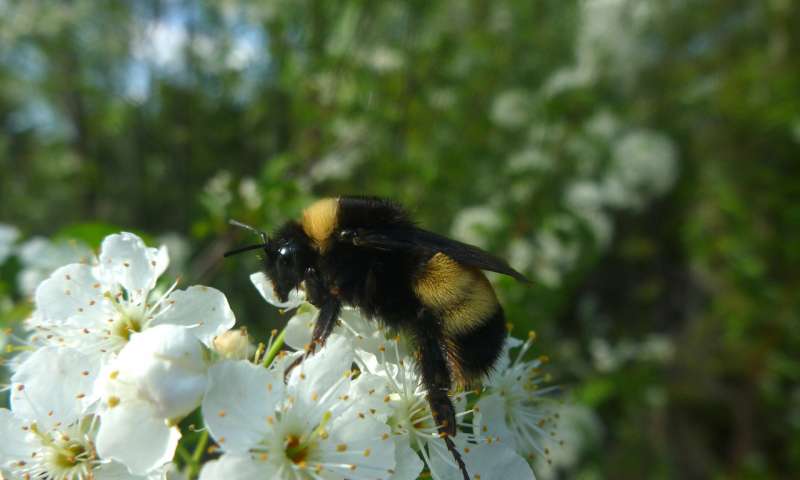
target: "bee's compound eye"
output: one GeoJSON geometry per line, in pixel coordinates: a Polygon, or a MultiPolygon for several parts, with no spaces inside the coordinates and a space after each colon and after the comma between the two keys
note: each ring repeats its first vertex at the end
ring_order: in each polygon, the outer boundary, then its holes
{"type": "Polygon", "coordinates": [[[283,247],[281,247],[278,251],[279,255],[284,256],[286,256],[289,252],[289,248],[285,246],[283,247]]]}
{"type": "Polygon", "coordinates": [[[340,231],[338,236],[341,241],[347,242],[351,242],[355,239],[356,235],[356,231],[349,229],[345,229],[340,231]]]}

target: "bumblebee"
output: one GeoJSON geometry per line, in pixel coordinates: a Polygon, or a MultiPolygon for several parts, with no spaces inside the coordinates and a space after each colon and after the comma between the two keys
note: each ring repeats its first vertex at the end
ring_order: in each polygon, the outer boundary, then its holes
{"type": "MultiPolygon", "coordinates": [[[[500,355],[507,332],[503,310],[483,270],[497,272],[527,283],[526,278],[502,260],[478,248],[419,228],[399,204],[379,197],[348,197],[319,199],[303,211],[301,219],[286,222],[272,237],[260,232],[263,243],[232,250],[227,256],[255,249],[263,249],[265,270],[279,299],[285,302],[291,290],[303,284],[309,301],[320,309],[312,334],[310,354],[317,348],[322,347],[333,329],[343,305],[356,306],[365,316],[403,333],[411,340],[429,404],[438,428],[467,479],[464,463],[449,437],[457,434],[455,410],[448,394],[451,388],[469,388],[490,371],[500,355]]],[[[304,359],[298,359],[289,369],[304,359]]]]}

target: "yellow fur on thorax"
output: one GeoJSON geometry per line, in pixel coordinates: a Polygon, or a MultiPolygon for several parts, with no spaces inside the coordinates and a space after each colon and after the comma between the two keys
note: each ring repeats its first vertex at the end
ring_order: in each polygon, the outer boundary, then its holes
{"type": "Polygon", "coordinates": [[[322,252],[326,250],[330,241],[330,238],[336,226],[338,213],[339,203],[337,198],[326,198],[315,202],[304,210],[302,216],[301,224],[304,231],[313,241],[317,249],[322,252]]]}
{"type": "Polygon", "coordinates": [[[422,303],[436,312],[443,321],[443,334],[452,335],[470,332],[487,321],[498,308],[498,303],[494,290],[485,275],[478,269],[464,266],[442,253],[437,253],[428,262],[414,284],[414,291],[422,303]]]}

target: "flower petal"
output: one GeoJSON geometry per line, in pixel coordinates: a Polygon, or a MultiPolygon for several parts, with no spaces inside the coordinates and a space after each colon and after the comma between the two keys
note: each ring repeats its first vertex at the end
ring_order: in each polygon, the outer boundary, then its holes
{"type": "Polygon", "coordinates": [[[330,427],[330,436],[319,443],[319,456],[324,459],[324,469],[339,475],[331,478],[365,479],[382,478],[395,469],[395,456],[394,443],[387,425],[371,416],[358,416],[354,410],[350,410],[343,415],[335,418],[330,427]],[[355,469],[351,471],[351,465],[356,465],[355,469]],[[346,449],[340,449],[343,444],[346,449]]]}
{"type": "Polygon", "coordinates": [[[226,454],[217,460],[211,461],[205,464],[203,469],[200,474],[199,480],[249,480],[259,478],[277,478],[274,466],[270,463],[256,461],[247,456],[243,456],[226,454]]]}
{"type": "Polygon", "coordinates": [[[132,474],[123,464],[113,461],[109,463],[104,463],[99,466],[94,468],[92,472],[92,478],[95,480],[144,480],[148,478],[154,477],[158,479],[162,478],[159,472],[147,476],[132,474]]]}
{"type": "Polygon", "coordinates": [[[0,468],[8,463],[29,459],[35,450],[32,445],[26,442],[26,431],[22,428],[26,426],[24,420],[14,415],[9,409],[0,409],[0,438],[2,438],[2,442],[0,442],[0,468]]]}
{"type": "Polygon", "coordinates": [[[474,431],[484,438],[491,437],[512,440],[514,437],[513,433],[510,431],[506,422],[506,401],[500,394],[489,394],[481,397],[474,408],[475,412],[473,419],[474,431]]]}
{"type": "MultiPolygon", "coordinates": [[[[483,480],[504,480],[508,479],[531,480],[535,478],[532,469],[526,461],[507,445],[497,442],[490,444],[469,445],[469,451],[465,453],[463,448],[459,448],[468,472],[471,478],[479,478],[483,480]]],[[[459,470],[450,465],[451,459],[439,455],[432,457],[430,467],[434,478],[442,480],[462,480],[463,476],[459,470]]]]}
{"type": "Polygon", "coordinates": [[[154,417],[152,410],[142,403],[133,403],[129,405],[120,405],[103,412],[96,442],[98,451],[101,457],[117,460],[127,466],[133,474],[144,475],[172,460],[181,434],[177,428],[168,426],[163,418],[154,417]]]}
{"type": "Polygon", "coordinates": [[[341,394],[346,393],[349,387],[348,383],[340,382],[346,372],[351,369],[353,361],[353,351],[347,339],[339,335],[332,334],[322,349],[292,370],[286,389],[298,400],[308,405],[320,405],[321,400],[335,401],[341,394]]]}
{"type": "Polygon", "coordinates": [[[12,378],[11,406],[16,415],[29,420],[34,420],[48,428],[56,423],[69,424],[78,418],[92,400],[92,384],[97,374],[96,367],[88,357],[73,349],[53,347],[44,347],[34,352],[20,364],[12,378]]]}
{"type": "Polygon", "coordinates": [[[267,302],[276,307],[287,310],[292,309],[297,307],[305,301],[305,293],[297,289],[290,290],[287,302],[281,302],[277,297],[274,291],[272,281],[268,278],[264,272],[256,272],[249,277],[251,281],[262,296],[267,302]]]}
{"type": "Polygon", "coordinates": [[[276,404],[283,399],[283,379],[280,374],[245,361],[223,361],[209,368],[209,382],[205,397],[202,403],[203,413],[208,428],[215,439],[225,438],[223,448],[228,452],[245,453],[263,439],[268,426],[267,419],[275,414],[276,404]]]}
{"type": "Polygon", "coordinates": [[[207,359],[203,345],[184,327],[173,325],[160,325],[132,335],[128,343],[109,366],[116,374],[112,376],[101,375],[98,387],[103,387],[105,395],[116,395],[125,403],[126,398],[146,402],[158,418],[174,420],[180,419],[199,406],[207,386],[207,359]]]}
{"type": "Polygon", "coordinates": [[[316,321],[317,315],[319,310],[309,303],[302,303],[299,307],[295,314],[287,323],[285,332],[284,341],[287,345],[296,350],[302,350],[311,342],[312,331],[316,321]]]}
{"type": "Polygon", "coordinates": [[[102,242],[100,257],[100,271],[105,278],[121,285],[131,294],[143,296],[154,287],[158,276],[164,271],[168,264],[168,257],[166,249],[147,248],[141,238],[131,233],[123,232],[119,234],[108,235],[102,242]]]}
{"type": "Polygon", "coordinates": [[[75,263],[61,267],[51,274],[49,278],[40,284],[36,290],[35,301],[40,320],[46,323],[52,323],[59,324],[76,315],[85,316],[90,322],[97,318],[101,318],[106,310],[108,300],[102,296],[105,289],[94,275],[89,265],[75,263]]]}
{"type": "Polygon", "coordinates": [[[211,347],[213,338],[232,328],[235,323],[235,317],[224,294],[213,288],[202,286],[192,286],[185,290],[177,290],[171,293],[165,301],[167,310],[158,316],[150,325],[169,324],[179,325],[191,328],[191,332],[207,346],[211,347]]]}
{"type": "Polygon", "coordinates": [[[406,438],[394,437],[396,465],[394,471],[388,480],[412,480],[417,479],[424,466],[424,464],[417,453],[410,447],[407,437],[406,438]]]}

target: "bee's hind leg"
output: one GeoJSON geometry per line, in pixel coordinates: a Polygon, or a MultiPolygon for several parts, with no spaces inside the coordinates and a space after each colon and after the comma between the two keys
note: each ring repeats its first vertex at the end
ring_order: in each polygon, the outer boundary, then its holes
{"type": "Polygon", "coordinates": [[[418,315],[417,321],[411,328],[417,350],[418,364],[423,383],[427,391],[427,399],[439,432],[458,465],[465,480],[469,480],[469,476],[461,455],[456,448],[451,438],[456,435],[457,431],[455,408],[448,394],[451,384],[451,378],[446,359],[441,333],[438,327],[439,321],[431,312],[423,308],[418,315]]]}

